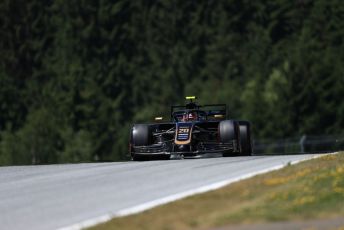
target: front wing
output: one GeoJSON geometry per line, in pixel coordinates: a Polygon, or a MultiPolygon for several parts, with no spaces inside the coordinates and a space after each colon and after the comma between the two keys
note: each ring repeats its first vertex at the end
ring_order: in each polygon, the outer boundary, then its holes
{"type": "Polygon", "coordinates": [[[236,153],[234,152],[239,152],[238,144],[236,140],[234,140],[228,143],[208,142],[200,142],[196,145],[182,146],[185,147],[181,149],[179,145],[175,145],[172,141],[145,146],[133,146],[132,149],[135,154],[146,155],[176,154],[189,155],[199,155],[209,153],[216,153],[231,152],[236,153]]]}

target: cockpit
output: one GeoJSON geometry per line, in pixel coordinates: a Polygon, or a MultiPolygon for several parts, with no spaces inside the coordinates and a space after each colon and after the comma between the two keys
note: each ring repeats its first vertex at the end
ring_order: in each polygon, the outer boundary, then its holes
{"type": "Polygon", "coordinates": [[[198,121],[203,121],[207,120],[207,116],[206,112],[199,110],[189,110],[185,111],[178,111],[173,113],[174,120],[177,122],[181,122],[198,121]]]}

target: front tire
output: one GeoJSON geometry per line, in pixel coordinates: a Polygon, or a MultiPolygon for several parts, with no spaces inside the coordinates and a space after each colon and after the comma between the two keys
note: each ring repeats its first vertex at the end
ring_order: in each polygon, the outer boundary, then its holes
{"type": "Polygon", "coordinates": [[[148,156],[140,155],[135,154],[134,146],[135,147],[146,146],[150,145],[151,139],[152,139],[149,125],[143,124],[137,124],[135,125],[134,125],[131,131],[131,145],[133,146],[131,149],[131,154],[132,160],[137,161],[144,161],[149,160],[149,157],[148,156]]]}
{"type": "MultiPolygon", "coordinates": [[[[232,142],[234,144],[236,140],[236,143],[239,143],[239,126],[237,122],[232,120],[224,120],[219,123],[219,138],[221,143],[228,143],[232,142]]],[[[222,153],[223,157],[226,157],[233,156],[233,152],[238,152],[241,150],[237,148],[241,146],[232,146],[235,148],[231,151],[226,151],[222,153]]]]}
{"type": "Polygon", "coordinates": [[[150,159],[146,156],[138,155],[134,153],[132,155],[132,160],[135,161],[147,161],[150,159]]]}

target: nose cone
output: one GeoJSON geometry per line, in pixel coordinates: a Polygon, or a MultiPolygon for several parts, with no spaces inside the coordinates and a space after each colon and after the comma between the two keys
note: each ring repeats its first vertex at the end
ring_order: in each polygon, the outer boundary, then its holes
{"type": "Polygon", "coordinates": [[[178,145],[178,151],[181,152],[186,152],[190,151],[190,145],[178,145]]]}
{"type": "Polygon", "coordinates": [[[192,129],[193,123],[181,122],[182,123],[178,123],[176,127],[175,142],[176,145],[186,145],[190,144],[191,140],[192,133],[192,129]]]}

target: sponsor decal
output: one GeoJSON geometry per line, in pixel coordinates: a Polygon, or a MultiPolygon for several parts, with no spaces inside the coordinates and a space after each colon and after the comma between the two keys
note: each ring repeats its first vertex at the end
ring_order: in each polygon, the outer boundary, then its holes
{"type": "Polygon", "coordinates": [[[177,135],[177,140],[182,141],[188,140],[189,138],[189,134],[190,128],[188,127],[179,127],[177,135]]]}
{"type": "Polygon", "coordinates": [[[184,123],[179,123],[177,126],[177,131],[175,139],[175,143],[178,144],[186,144],[190,143],[191,139],[191,136],[192,124],[184,123]]]}

